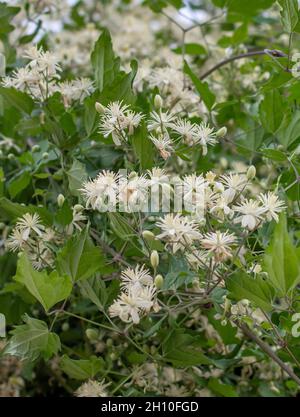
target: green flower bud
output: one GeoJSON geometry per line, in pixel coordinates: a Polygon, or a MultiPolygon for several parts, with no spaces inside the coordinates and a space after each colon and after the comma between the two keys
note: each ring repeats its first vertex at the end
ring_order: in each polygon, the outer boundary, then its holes
{"type": "Polygon", "coordinates": [[[156,109],[161,109],[163,105],[163,101],[161,96],[157,94],[158,95],[155,95],[154,101],[154,105],[156,109]]]}
{"type": "Polygon", "coordinates": [[[98,339],[99,338],[99,334],[98,330],[97,330],[93,328],[90,328],[86,329],[85,333],[87,337],[90,341],[94,341],[98,339]]]}
{"type": "Polygon", "coordinates": [[[33,153],[38,152],[40,151],[40,146],[38,145],[34,145],[31,150],[33,151],[31,152],[35,152],[33,153]]]}
{"type": "Polygon", "coordinates": [[[130,180],[136,177],[137,177],[137,173],[134,171],[133,171],[129,174],[128,179],[130,180]]]}
{"type": "Polygon", "coordinates": [[[44,152],[42,155],[42,156],[43,159],[47,159],[49,157],[49,153],[48,152],[44,152]]]}
{"type": "Polygon", "coordinates": [[[69,330],[69,326],[70,327],[68,322],[64,322],[62,325],[62,331],[64,331],[64,332],[69,330]]]}
{"type": "Polygon", "coordinates": [[[225,127],[220,128],[216,133],[216,136],[219,138],[223,138],[227,133],[227,128],[225,127]]]}
{"type": "Polygon", "coordinates": [[[113,340],[110,338],[109,337],[106,341],[107,348],[108,347],[112,347],[113,345],[113,340]]]}
{"type": "Polygon", "coordinates": [[[15,159],[15,155],[11,153],[9,154],[7,155],[9,156],[7,156],[9,160],[14,160],[15,159]]]}
{"type": "Polygon", "coordinates": [[[142,232],[142,235],[145,240],[149,242],[151,242],[155,239],[155,235],[150,231],[145,230],[145,231],[142,232]]]}
{"type": "Polygon", "coordinates": [[[159,264],[159,256],[157,251],[155,250],[153,251],[152,252],[150,257],[150,261],[153,268],[156,269],[159,264]]]}
{"type": "Polygon", "coordinates": [[[163,276],[159,274],[159,275],[156,276],[154,280],[154,285],[155,285],[157,289],[161,289],[163,285],[164,281],[164,280],[163,276]]]}
{"type": "Polygon", "coordinates": [[[3,230],[5,226],[5,223],[1,222],[0,225],[0,230],[3,230]]]}
{"type": "Polygon", "coordinates": [[[58,207],[62,207],[64,203],[65,199],[65,198],[63,194],[59,194],[57,197],[57,201],[58,207]]]}
{"type": "Polygon", "coordinates": [[[105,107],[101,104],[98,102],[95,103],[95,108],[98,113],[103,114],[105,111],[105,107]]]}
{"type": "Polygon", "coordinates": [[[226,169],[228,166],[228,162],[226,158],[222,157],[220,159],[220,164],[222,167],[222,168],[226,169]]]}
{"type": "Polygon", "coordinates": [[[78,204],[75,204],[73,208],[75,212],[80,212],[84,210],[84,207],[82,205],[78,204]]]}
{"type": "Polygon", "coordinates": [[[248,168],[247,173],[247,178],[248,180],[252,180],[256,175],[256,169],[254,165],[252,165],[248,168]]]}

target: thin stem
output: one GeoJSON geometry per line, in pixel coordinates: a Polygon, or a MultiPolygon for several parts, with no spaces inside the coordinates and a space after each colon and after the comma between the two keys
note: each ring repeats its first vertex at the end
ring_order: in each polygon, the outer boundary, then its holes
{"type": "Polygon", "coordinates": [[[200,80],[203,80],[215,71],[231,62],[240,59],[261,55],[267,55],[276,58],[286,57],[286,54],[281,51],[277,50],[272,50],[264,49],[266,50],[256,51],[249,51],[249,52],[230,57],[222,61],[217,64],[200,76],[200,80]]]}
{"type": "Polygon", "coordinates": [[[267,344],[254,333],[253,333],[247,325],[243,323],[240,323],[237,319],[233,322],[241,329],[245,336],[246,336],[255,342],[265,353],[279,365],[281,369],[287,373],[290,377],[292,379],[300,386],[300,381],[299,377],[295,374],[293,370],[281,360],[271,348],[268,344],[267,344]]]}

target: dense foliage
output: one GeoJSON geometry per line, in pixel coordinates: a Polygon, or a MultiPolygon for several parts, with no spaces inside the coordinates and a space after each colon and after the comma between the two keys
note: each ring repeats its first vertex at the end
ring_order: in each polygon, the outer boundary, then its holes
{"type": "Polygon", "coordinates": [[[300,256],[299,241],[300,201],[300,84],[298,72],[300,20],[298,0],[191,0],[99,1],[13,0],[0,3],[0,337],[0,396],[231,396],[297,396],[300,385],[300,256]]]}

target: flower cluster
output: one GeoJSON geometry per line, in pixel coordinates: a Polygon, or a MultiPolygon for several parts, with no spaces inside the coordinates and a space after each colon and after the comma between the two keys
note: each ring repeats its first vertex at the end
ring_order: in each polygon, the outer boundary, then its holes
{"type": "Polygon", "coordinates": [[[140,123],[143,117],[141,113],[137,113],[129,109],[129,106],[121,103],[122,102],[112,102],[106,107],[102,106],[100,103],[96,103],[96,109],[102,114],[100,122],[100,133],[105,137],[111,135],[114,142],[116,146],[120,146],[122,141],[128,141],[128,135],[132,135],[134,131],[140,123]]]}
{"type": "Polygon", "coordinates": [[[14,70],[11,76],[7,76],[1,81],[1,85],[6,88],[14,88],[20,91],[27,93],[35,99],[42,101],[46,100],[52,95],[57,92],[61,93],[66,107],[73,101],[79,100],[80,102],[94,91],[93,83],[89,79],[85,78],[76,79],[71,81],[59,82],[62,69],[55,54],[48,51],[43,51],[43,49],[32,45],[23,55],[24,58],[29,60],[28,64],[24,67],[14,70]]]}
{"type": "Polygon", "coordinates": [[[35,269],[40,269],[48,266],[52,266],[54,261],[54,254],[51,248],[51,242],[55,241],[57,238],[53,230],[44,226],[41,222],[39,215],[35,213],[34,214],[26,213],[18,220],[14,229],[10,236],[8,238],[6,244],[7,248],[13,251],[22,251],[26,252],[35,269]]]}
{"type": "MultiPolygon", "coordinates": [[[[216,130],[203,121],[200,124],[192,123],[188,120],[181,118],[173,111],[163,111],[161,107],[163,103],[161,97],[157,95],[155,98],[155,106],[159,108],[151,112],[147,123],[147,127],[149,134],[149,138],[158,150],[162,158],[166,160],[174,152],[176,143],[180,141],[189,147],[196,146],[201,146],[203,155],[207,154],[208,145],[215,145],[220,137],[226,136],[226,128],[216,130]]],[[[101,115],[99,129],[100,133],[105,137],[111,136],[116,146],[120,146],[124,142],[128,142],[129,138],[145,116],[129,109],[129,106],[119,102],[112,102],[106,107],[96,102],[96,109],[101,115]]]]}
{"type": "Polygon", "coordinates": [[[86,221],[86,217],[83,213],[84,208],[80,205],[75,205],[72,210],[73,213],[72,220],[64,229],[64,233],[56,229],[44,226],[37,212],[33,214],[27,213],[18,219],[12,232],[6,240],[6,248],[14,252],[26,252],[30,261],[35,269],[41,269],[47,267],[51,267],[54,265],[55,255],[54,247],[63,243],[65,237],[71,236],[75,230],[82,231],[82,226],[86,221]]]}
{"type": "Polygon", "coordinates": [[[150,312],[151,310],[158,311],[159,307],[155,299],[156,297],[156,287],[154,286],[153,279],[150,274],[150,271],[143,266],[138,265],[134,269],[128,268],[121,273],[121,285],[122,291],[119,296],[109,308],[109,313],[111,317],[118,317],[123,321],[129,323],[131,322],[135,324],[139,323],[142,316],[150,312]]]}

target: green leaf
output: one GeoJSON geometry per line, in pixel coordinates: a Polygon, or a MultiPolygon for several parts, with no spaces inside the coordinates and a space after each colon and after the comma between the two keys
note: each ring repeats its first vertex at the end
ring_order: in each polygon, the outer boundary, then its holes
{"type": "Polygon", "coordinates": [[[95,79],[95,83],[100,92],[107,86],[112,84],[116,76],[119,71],[120,63],[118,57],[116,59],[113,51],[111,38],[108,30],[104,29],[101,35],[95,44],[93,51],[91,55],[91,60],[94,71],[95,79]]]}
{"type": "Polygon", "coordinates": [[[184,46],[185,47],[179,46],[172,51],[178,54],[182,54],[184,49],[184,53],[188,55],[205,55],[208,53],[207,52],[203,45],[196,43],[185,43],[184,46]]]}
{"type": "Polygon", "coordinates": [[[48,225],[52,225],[52,215],[48,211],[48,210],[43,207],[38,207],[33,205],[25,206],[11,201],[5,197],[0,197],[0,219],[7,220],[7,219],[11,220],[15,220],[23,215],[28,212],[32,214],[34,213],[38,213],[40,217],[44,224],[48,225]]]}
{"type": "Polygon", "coordinates": [[[298,22],[298,1],[296,0],[278,0],[278,2],[281,8],[280,14],[281,16],[281,20],[284,30],[288,32],[289,33],[293,32],[298,22]]]}
{"type": "Polygon", "coordinates": [[[116,234],[118,236],[122,239],[126,240],[130,237],[132,237],[135,233],[131,226],[130,226],[128,222],[121,214],[116,212],[116,213],[110,212],[112,213],[108,213],[108,215],[112,229],[116,234]]]}
{"type": "Polygon", "coordinates": [[[234,387],[228,384],[221,383],[218,379],[214,378],[210,378],[208,384],[208,388],[218,395],[225,397],[238,397],[238,395],[234,387]]]}
{"type": "Polygon", "coordinates": [[[270,8],[274,2],[275,4],[275,0],[252,0],[248,2],[247,1],[235,0],[230,0],[227,2],[228,6],[228,10],[231,12],[237,13],[241,14],[241,17],[245,20],[251,16],[254,16],[259,13],[260,10],[270,8]]]}
{"type": "Polygon", "coordinates": [[[279,223],[275,226],[274,234],[271,242],[265,252],[264,261],[264,268],[268,274],[268,282],[274,287],[277,292],[279,297],[289,296],[291,292],[300,281],[300,257],[299,252],[292,242],[287,230],[287,224],[285,215],[281,214],[279,223]]]}
{"type": "Polygon", "coordinates": [[[23,318],[25,324],[17,326],[11,332],[12,336],[4,350],[4,354],[16,356],[24,360],[25,359],[33,361],[41,356],[45,359],[48,359],[57,354],[61,347],[60,341],[58,335],[49,331],[46,322],[32,318],[25,314],[23,318]]]}
{"type": "Polygon", "coordinates": [[[17,196],[20,192],[27,188],[31,181],[31,175],[28,171],[24,171],[19,174],[10,181],[7,186],[9,194],[10,194],[11,198],[13,198],[17,196]]]}
{"type": "Polygon", "coordinates": [[[74,379],[83,380],[87,379],[92,378],[104,368],[104,362],[102,358],[98,358],[95,356],[93,356],[89,359],[83,359],[75,360],[70,358],[65,354],[60,361],[60,367],[70,378],[74,379]]]}
{"type": "Polygon", "coordinates": [[[201,365],[207,365],[211,363],[211,360],[204,355],[197,347],[197,339],[189,334],[185,333],[185,330],[177,329],[179,330],[175,330],[163,345],[163,355],[164,359],[171,363],[176,367],[181,367],[201,365]]]}
{"type": "Polygon", "coordinates": [[[275,133],[279,127],[283,119],[285,107],[283,101],[282,97],[279,92],[279,91],[274,89],[270,91],[266,92],[264,98],[260,104],[259,109],[260,120],[262,125],[268,132],[275,133]]]}
{"type": "Polygon", "coordinates": [[[7,3],[1,2],[0,5],[0,38],[4,40],[8,33],[14,30],[14,26],[10,24],[11,19],[17,14],[18,14],[21,9],[18,7],[11,7],[6,4],[7,3]]]}
{"type": "Polygon", "coordinates": [[[176,256],[171,256],[170,254],[169,270],[164,279],[163,289],[170,289],[175,290],[183,285],[186,285],[192,282],[195,278],[195,273],[191,272],[189,268],[188,264],[185,258],[178,255],[176,256]]]}
{"type": "Polygon", "coordinates": [[[287,161],[287,156],[282,151],[274,149],[270,149],[266,148],[265,149],[261,149],[261,151],[263,154],[265,156],[270,159],[278,162],[282,162],[287,161]]]}
{"type": "Polygon", "coordinates": [[[0,87],[0,96],[2,96],[4,100],[4,102],[6,102],[11,106],[17,109],[22,112],[29,114],[31,113],[34,107],[34,102],[32,98],[30,96],[23,92],[17,90],[13,88],[8,88],[0,87]]]}
{"type": "Polygon", "coordinates": [[[263,280],[261,277],[252,278],[245,274],[246,273],[240,272],[242,273],[237,273],[230,277],[226,279],[226,286],[229,291],[236,300],[246,299],[250,301],[257,306],[269,312],[272,308],[272,303],[274,296],[274,292],[268,282],[263,280]]]}
{"type": "Polygon", "coordinates": [[[66,173],[68,177],[69,183],[69,187],[72,194],[72,195],[76,196],[80,196],[80,191],[79,191],[82,187],[82,183],[86,181],[88,177],[86,172],[85,165],[78,161],[78,160],[74,159],[74,160],[71,167],[66,173]]]}
{"type": "Polygon", "coordinates": [[[77,281],[86,279],[92,276],[103,267],[105,263],[105,259],[100,248],[95,246],[94,245],[88,235],[88,227],[77,236],[72,237],[67,243],[59,252],[57,258],[57,268],[60,274],[66,274],[71,277],[74,282],[77,281]]]}
{"type": "Polygon", "coordinates": [[[127,73],[123,72],[119,72],[112,84],[105,87],[101,93],[99,97],[99,101],[104,105],[106,105],[113,101],[121,101],[127,104],[133,104],[135,101],[135,97],[133,93],[132,86],[135,77],[137,72],[138,66],[137,61],[133,60],[130,65],[131,67],[131,72],[127,73]]]}
{"type": "Polygon", "coordinates": [[[100,311],[103,311],[103,306],[106,304],[107,300],[107,293],[105,283],[100,279],[92,278],[79,282],[78,284],[80,288],[81,292],[83,296],[84,297],[88,299],[99,308],[100,311]]]}
{"type": "Polygon", "coordinates": [[[296,111],[291,115],[288,116],[290,117],[286,117],[276,135],[279,141],[285,148],[286,149],[296,141],[300,136],[300,111],[296,111]]]}
{"type": "Polygon", "coordinates": [[[153,165],[154,161],[154,148],[152,143],[147,134],[147,129],[144,123],[143,123],[131,138],[131,141],[135,154],[139,161],[141,169],[151,169],[153,165]]]}
{"type": "Polygon", "coordinates": [[[207,82],[204,82],[199,79],[191,69],[186,61],[185,60],[184,69],[184,73],[188,75],[192,81],[198,93],[208,109],[211,110],[215,102],[215,96],[211,91],[208,86],[207,82]]]}
{"type": "Polygon", "coordinates": [[[66,299],[70,294],[72,290],[72,283],[70,277],[66,275],[59,276],[56,270],[49,274],[45,271],[41,271],[34,270],[25,253],[22,253],[18,260],[16,275],[14,277],[15,281],[23,284],[27,289],[43,306],[46,312],[47,311],[58,302],[66,299]]]}

